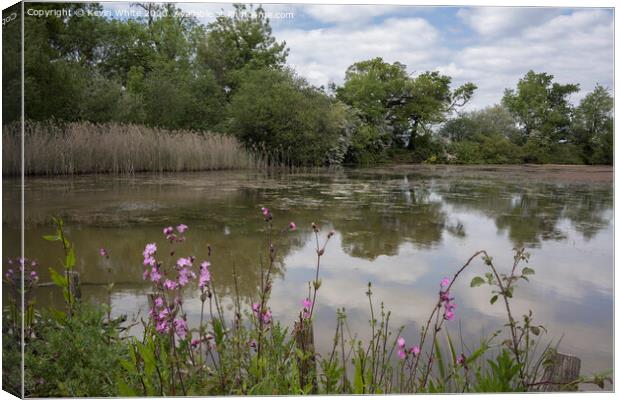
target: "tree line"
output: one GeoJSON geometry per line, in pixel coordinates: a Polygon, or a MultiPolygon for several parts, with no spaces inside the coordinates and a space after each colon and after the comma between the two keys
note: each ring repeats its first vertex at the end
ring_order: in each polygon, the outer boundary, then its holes
{"type": "MultiPolygon", "coordinates": [[[[41,18],[25,15],[25,113],[28,120],[43,120],[135,123],[154,127],[234,134],[247,148],[263,150],[282,163],[300,165],[366,164],[386,161],[472,163],[570,163],[611,164],[613,160],[613,99],[608,89],[598,85],[575,107],[569,97],[579,91],[579,85],[555,83],[553,75],[529,71],[514,88],[506,89],[500,104],[477,111],[463,112],[463,107],[472,99],[477,88],[473,82],[453,88],[451,77],[432,70],[413,76],[403,64],[376,58],[356,62],[347,69],[343,84],[316,88],[287,65],[288,46],[275,38],[262,8],[236,4],[234,15],[220,15],[207,26],[177,9],[174,4],[132,3],[146,16],[127,20],[101,17],[102,6],[96,3],[77,4],[37,4],[37,9],[72,8],[73,14],[41,18]]],[[[19,70],[4,62],[4,93],[19,87],[19,70]]],[[[4,122],[19,118],[19,107],[14,99],[4,97],[4,122]]],[[[11,55],[13,40],[5,34],[5,55],[11,55]]]]}

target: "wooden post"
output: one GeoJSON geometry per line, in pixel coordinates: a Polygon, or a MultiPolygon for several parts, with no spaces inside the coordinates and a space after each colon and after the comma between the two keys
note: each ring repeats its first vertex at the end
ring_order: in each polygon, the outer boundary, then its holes
{"type": "Polygon", "coordinates": [[[298,358],[298,364],[300,368],[300,385],[303,389],[310,383],[312,386],[311,393],[316,394],[318,390],[316,367],[316,362],[313,333],[313,326],[310,320],[299,318],[301,319],[294,324],[294,334],[297,347],[305,354],[303,359],[298,358]]]}
{"type": "Polygon", "coordinates": [[[544,371],[542,381],[548,383],[541,386],[540,391],[546,392],[563,391],[578,391],[578,384],[566,385],[573,382],[579,378],[581,360],[577,357],[556,352],[552,357],[552,364],[547,366],[544,371]]]}
{"type": "Polygon", "coordinates": [[[72,294],[75,301],[80,301],[81,299],[81,289],[79,273],[75,271],[67,271],[68,282],[69,286],[70,293],[72,294]]]}

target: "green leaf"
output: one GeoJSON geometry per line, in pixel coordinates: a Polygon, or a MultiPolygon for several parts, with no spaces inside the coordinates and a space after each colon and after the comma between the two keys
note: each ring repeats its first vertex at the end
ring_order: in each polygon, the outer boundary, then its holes
{"type": "Polygon", "coordinates": [[[477,276],[473,278],[470,284],[471,287],[476,287],[481,285],[485,283],[484,279],[478,276],[477,276]]]}
{"type": "Polygon", "coordinates": [[[51,241],[56,241],[60,240],[60,237],[56,235],[44,235],[43,238],[44,240],[51,241]]]}
{"type": "Polygon", "coordinates": [[[522,271],[522,275],[531,275],[535,274],[535,270],[531,268],[528,267],[524,267],[522,271]]]}
{"type": "Polygon", "coordinates": [[[364,394],[364,386],[362,372],[361,363],[359,358],[355,358],[354,362],[355,364],[354,385],[354,394],[364,394]]]}
{"type": "Polygon", "coordinates": [[[128,385],[125,382],[121,377],[117,377],[117,386],[119,391],[119,395],[122,397],[133,397],[137,396],[137,393],[128,385]]]}
{"type": "Polygon", "coordinates": [[[76,260],[74,248],[71,246],[68,251],[66,258],[66,262],[65,265],[67,269],[72,269],[75,265],[76,260]]]}
{"type": "Polygon", "coordinates": [[[498,295],[494,295],[490,300],[490,304],[494,304],[497,300],[498,299],[498,295]]]}
{"type": "Polygon", "coordinates": [[[219,319],[215,319],[214,321],[213,319],[213,323],[215,338],[216,345],[220,346],[223,341],[224,335],[222,324],[220,320],[219,319]]]}
{"type": "Polygon", "coordinates": [[[68,286],[68,282],[66,277],[62,275],[57,272],[52,268],[49,268],[50,273],[52,281],[56,284],[56,286],[63,288],[65,288],[68,286]]]}

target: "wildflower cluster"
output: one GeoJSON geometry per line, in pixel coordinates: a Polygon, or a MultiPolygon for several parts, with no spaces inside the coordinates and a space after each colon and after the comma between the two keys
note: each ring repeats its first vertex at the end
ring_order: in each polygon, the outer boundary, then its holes
{"type": "Polygon", "coordinates": [[[181,224],[176,227],[176,232],[178,233],[175,233],[175,229],[171,226],[167,227],[163,229],[163,232],[166,238],[166,240],[170,241],[170,243],[179,242],[183,242],[185,239],[185,237],[181,235],[188,229],[188,226],[184,224],[181,224]]]}
{"type": "Polygon", "coordinates": [[[302,308],[303,306],[302,314],[302,318],[306,319],[310,319],[313,302],[308,298],[307,298],[302,301],[302,308]]]}
{"type": "Polygon", "coordinates": [[[38,265],[37,261],[21,257],[13,259],[10,258],[6,261],[9,266],[4,277],[6,283],[16,285],[21,287],[21,274],[24,273],[24,286],[28,288],[32,287],[39,280],[38,274],[35,269],[38,265]]]}
{"type": "Polygon", "coordinates": [[[417,346],[410,347],[408,350],[406,347],[406,342],[404,338],[400,337],[397,340],[397,345],[398,347],[397,354],[399,358],[404,360],[410,353],[413,357],[417,357],[420,353],[420,348],[417,346]]]}
{"type": "MultiPolygon", "coordinates": [[[[188,337],[189,330],[185,315],[182,309],[183,304],[182,289],[196,279],[198,275],[194,271],[195,256],[179,257],[170,268],[166,269],[163,263],[157,259],[158,248],[156,243],[150,243],[145,246],[143,253],[143,264],[145,268],[143,275],[144,280],[149,280],[154,284],[155,295],[149,315],[157,333],[164,334],[174,332],[179,339],[184,340],[188,337]]],[[[163,233],[166,240],[173,244],[185,241],[184,233],[189,229],[187,225],[181,224],[174,228],[170,226],[163,229],[163,233]]],[[[200,265],[198,285],[203,289],[210,282],[209,261],[203,261],[200,265]]],[[[171,257],[175,251],[171,251],[171,257]]]]}
{"type": "Polygon", "coordinates": [[[266,307],[261,307],[261,303],[253,303],[252,306],[252,310],[257,319],[261,321],[263,325],[268,325],[271,323],[272,319],[272,313],[270,309],[266,307]]]}
{"type": "Polygon", "coordinates": [[[448,289],[450,285],[450,281],[449,278],[443,278],[440,284],[440,299],[443,305],[444,311],[443,318],[446,320],[451,321],[455,319],[455,315],[454,311],[458,304],[452,302],[454,299],[454,297],[450,297],[450,293],[449,293],[448,289]]]}

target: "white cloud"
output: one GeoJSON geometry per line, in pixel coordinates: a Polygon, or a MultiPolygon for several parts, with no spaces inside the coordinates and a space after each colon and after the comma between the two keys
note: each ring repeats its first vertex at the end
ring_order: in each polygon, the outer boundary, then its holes
{"type": "Polygon", "coordinates": [[[609,13],[599,10],[574,11],[571,15],[559,15],[542,24],[524,29],[521,34],[469,46],[457,51],[450,57],[451,62],[439,67],[440,70],[453,76],[456,82],[470,80],[478,85],[479,89],[471,107],[485,106],[499,101],[505,88],[514,87],[519,79],[529,70],[551,73],[559,83],[579,83],[582,90],[571,99],[575,102],[580,99],[598,83],[612,88],[613,70],[613,18],[609,13]]]}
{"type": "Polygon", "coordinates": [[[395,12],[404,8],[396,6],[388,6],[376,5],[369,6],[357,5],[308,5],[303,8],[304,12],[316,20],[325,23],[359,23],[366,22],[372,18],[395,12]]]}
{"type": "Polygon", "coordinates": [[[390,18],[379,24],[356,28],[337,27],[308,30],[292,29],[275,32],[277,37],[286,41],[291,50],[288,62],[298,73],[309,78],[312,83],[319,85],[334,81],[339,83],[343,81],[346,69],[355,62],[381,56],[387,62],[398,61],[407,65],[410,71],[434,68],[436,58],[446,52],[439,44],[440,32],[423,18],[390,18]]]}
{"type": "Polygon", "coordinates": [[[485,36],[495,36],[517,32],[529,26],[540,24],[560,13],[559,9],[547,8],[524,8],[502,7],[477,7],[460,9],[457,14],[468,26],[479,34],[485,36]]]}

